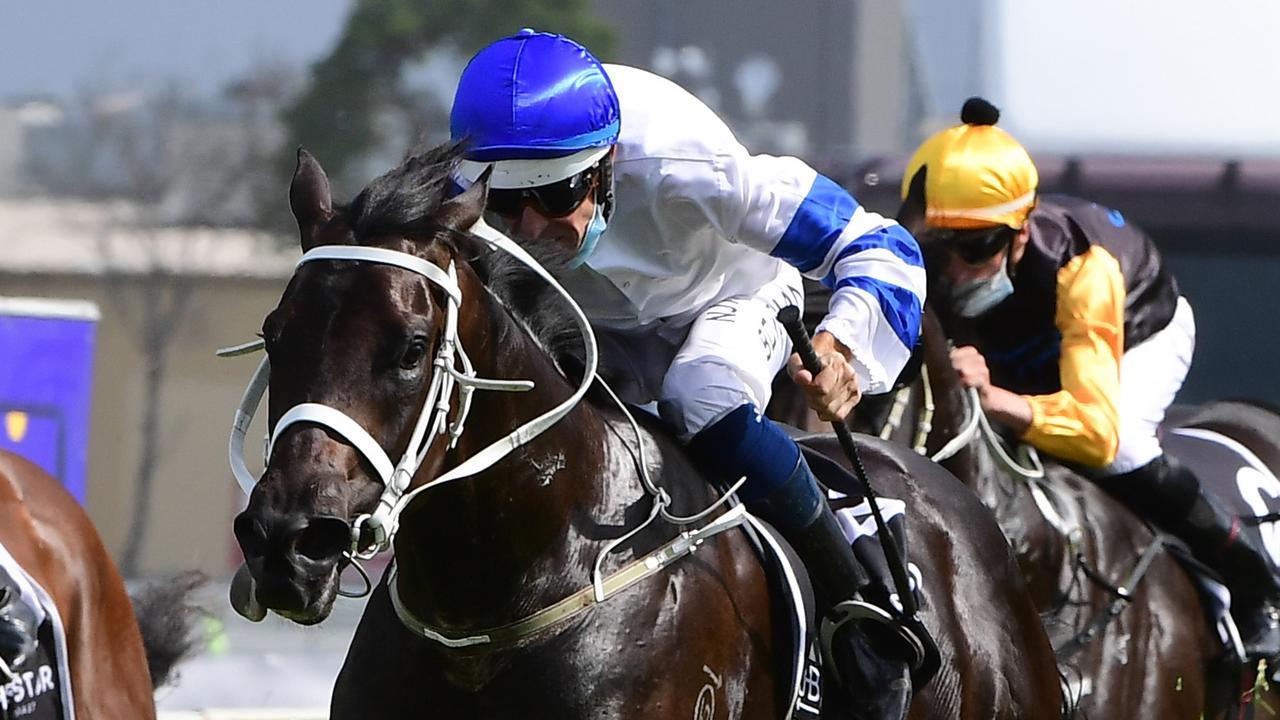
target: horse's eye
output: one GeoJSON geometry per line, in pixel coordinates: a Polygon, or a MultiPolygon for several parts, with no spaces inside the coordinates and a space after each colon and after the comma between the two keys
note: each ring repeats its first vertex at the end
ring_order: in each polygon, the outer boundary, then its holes
{"type": "Polygon", "coordinates": [[[416,368],[423,362],[427,355],[428,346],[426,338],[422,337],[415,337],[407,345],[401,359],[400,364],[402,369],[410,370],[416,368]]]}

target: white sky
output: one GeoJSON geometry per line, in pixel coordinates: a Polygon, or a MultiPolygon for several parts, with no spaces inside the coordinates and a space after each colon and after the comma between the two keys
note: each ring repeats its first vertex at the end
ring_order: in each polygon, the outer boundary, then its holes
{"type": "Polygon", "coordinates": [[[987,8],[995,28],[995,62],[985,64],[991,73],[985,78],[990,98],[1005,111],[1000,124],[1037,150],[1109,150],[1199,153],[1238,152],[1280,154],[1280,1],[1261,0],[995,0],[987,8]]]}

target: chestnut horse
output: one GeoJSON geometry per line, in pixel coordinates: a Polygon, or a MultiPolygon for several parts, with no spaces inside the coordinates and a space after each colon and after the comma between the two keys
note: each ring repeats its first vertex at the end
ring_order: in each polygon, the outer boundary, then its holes
{"type": "MultiPolygon", "coordinates": [[[[233,468],[252,493],[234,531],[247,560],[232,600],[247,617],[268,609],[304,625],[318,623],[331,612],[341,571],[353,552],[393,544],[396,560],[370,599],[333,692],[332,718],[777,718],[790,716],[791,646],[760,558],[734,522],[742,508],[714,507],[719,494],[655,422],[634,420],[594,378],[595,344],[583,317],[525,251],[478,223],[484,207],[485,181],[447,201],[448,177],[460,156],[455,146],[443,146],[412,157],[368,186],[350,205],[335,208],[320,164],[302,150],[289,195],[306,254],[262,330],[268,356],[236,419],[240,440],[268,376],[270,441],[265,472],[255,479],[233,453],[233,468]]],[[[910,718],[1060,718],[1063,698],[1051,648],[1000,530],[974,496],[939,466],[883,442],[866,441],[863,459],[883,494],[905,500],[914,561],[923,570],[922,616],[940,645],[942,669],[915,697],[910,718]]]]}
{"type": "Polygon", "coordinates": [[[174,666],[192,649],[191,629],[195,611],[187,599],[198,583],[190,575],[148,590],[135,609],[122,579],[86,513],[58,481],[22,457],[0,449],[0,544],[51,598],[62,623],[66,640],[66,657],[76,720],[146,720],[155,717],[154,689],[165,682],[174,666]]]}

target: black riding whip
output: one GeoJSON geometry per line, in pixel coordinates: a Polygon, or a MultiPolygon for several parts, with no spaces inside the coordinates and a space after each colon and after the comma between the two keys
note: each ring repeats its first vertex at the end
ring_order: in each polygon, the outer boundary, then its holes
{"type": "MultiPolygon", "coordinates": [[[[893,536],[889,531],[878,504],[878,498],[871,485],[849,428],[842,421],[832,421],[832,426],[841,446],[852,465],[855,478],[868,502],[879,534],[882,540],[882,547],[897,590],[903,614],[906,618],[914,618],[917,612],[917,605],[908,580],[906,566],[893,536]]],[[[807,331],[802,323],[800,310],[795,306],[786,306],[779,311],[777,317],[791,339],[795,350],[799,355],[805,368],[816,377],[822,368],[807,331]]]]}

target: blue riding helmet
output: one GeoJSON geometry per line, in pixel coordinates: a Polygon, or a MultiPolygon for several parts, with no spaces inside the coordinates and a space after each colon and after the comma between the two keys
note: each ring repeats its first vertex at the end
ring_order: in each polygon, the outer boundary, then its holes
{"type": "Polygon", "coordinates": [[[620,114],[616,93],[600,62],[584,47],[566,37],[525,28],[513,36],[499,40],[478,52],[464,69],[455,96],[450,119],[451,138],[467,141],[466,159],[458,170],[466,182],[472,182],[490,163],[495,168],[489,186],[496,189],[535,187],[566,179],[594,165],[619,138],[620,114]]]}

